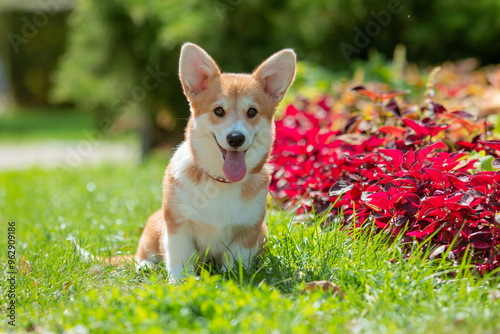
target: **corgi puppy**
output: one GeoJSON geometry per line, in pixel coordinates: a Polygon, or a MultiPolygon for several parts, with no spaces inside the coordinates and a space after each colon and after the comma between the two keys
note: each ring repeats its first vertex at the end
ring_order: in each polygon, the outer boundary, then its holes
{"type": "MultiPolygon", "coordinates": [[[[195,261],[214,261],[224,271],[241,259],[244,266],[249,266],[254,256],[258,254],[267,232],[265,220],[266,202],[271,170],[268,161],[274,138],[274,112],[294,79],[296,70],[296,54],[289,48],[276,53],[267,59],[250,74],[222,73],[212,58],[201,47],[187,42],[181,49],[179,68],[180,81],[190,106],[190,117],[185,132],[185,141],[177,148],[166,169],[163,184],[163,200],[161,209],[150,216],[141,236],[134,260],[140,267],[155,265],[162,259],[166,266],[170,281],[174,282],[187,275],[195,273],[195,261]]],[[[116,264],[118,260],[111,258],[111,264],[116,264]]]]}

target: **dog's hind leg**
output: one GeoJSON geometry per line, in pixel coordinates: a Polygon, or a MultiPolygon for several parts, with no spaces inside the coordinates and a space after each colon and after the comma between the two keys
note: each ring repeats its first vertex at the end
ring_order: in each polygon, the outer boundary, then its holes
{"type": "Polygon", "coordinates": [[[144,268],[150,268],[154,267],[163,259],[164,253],[163,247],[161,243],[161,237],[166,229],[166,225],[163,214],[163,210],[159,210],[150,216],[140,238],[138,249],[134,257],[137,269],[144,268]]]}

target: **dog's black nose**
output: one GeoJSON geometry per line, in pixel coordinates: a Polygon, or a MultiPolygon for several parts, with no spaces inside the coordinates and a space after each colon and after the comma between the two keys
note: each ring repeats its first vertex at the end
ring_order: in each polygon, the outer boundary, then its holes
{"type": "Polygon", "coordinates": [[[245,137],[242,133],[238,132],[231,132],[227,137],[227,141],[230,146],[234,148],[238,148],[238,147],[242,146],[245,141],[245,137]]]}

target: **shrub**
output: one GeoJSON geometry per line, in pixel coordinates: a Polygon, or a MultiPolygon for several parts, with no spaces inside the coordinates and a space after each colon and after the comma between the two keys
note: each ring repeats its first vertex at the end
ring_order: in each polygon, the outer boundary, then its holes
{"type": "MultiPolygon", "coordinates": [[[[343,215],[350,227],[373,222],[380,230],[388,229],[396,235],[403,232],[405,242],[430,238],[437,249],[433,255],[446,251],[457,260],[469,252],[481,273],[499,267],[500,251],[500,141],[491,139],[491,127],[485,119],[460,110],[447,110],[443,105],[433,102],[434,91],[429,86],[425,103],[417,105],[407,103],[400,96],[406,93],[393,91],[380,93],[358,86],[335,97],[325,96],[315,100],[300,100],[286,108],[281,119],[277,121],[274,155],[275,172],[271,184],[271,191],[282,204],[298,205],[297,213],[321,212],[333,207],[329,216],[343,215]]],[[[438,96],[449,96],[449,87],[441,84],[438,96]]],[[[464,77],[471,82],[473,77],[464,77]]]]}

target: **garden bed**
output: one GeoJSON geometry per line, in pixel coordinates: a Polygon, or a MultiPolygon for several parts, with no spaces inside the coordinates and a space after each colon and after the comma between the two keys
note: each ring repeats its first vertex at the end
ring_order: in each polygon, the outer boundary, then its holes
{"type": "Polygon", "coordinates": [[[391,91],[386,85],[374,84],[368,89],[362,86],[346,85],[339,93],[298,100],[286,108],[277,123],[274,157],[275,171],[270,189],[282,205],[296,207],[297,214],[329,211],[330,216],[342,215],[344,219],[344,226],[358,226],[373,222],[380,230],[389,230],[395,235],[404,233],[403,244],[430,239],[436,249],[434,256],[444,252],[452,259],[460,259],[465,255],[472,254],[472,260],[482,274],[498,268],[500,259],[500,143],[494,117],[489,115],[500,112],[500,105],[496,105],[500,92],[500,68],[492,68],[464,73],[462,67],[447,65],[442,76],[452,82],[433,82],[438,70],[433,71],[428,80],[426,92],[419,103],[409,103],[405,96],[408,91],[391,91]]]}

